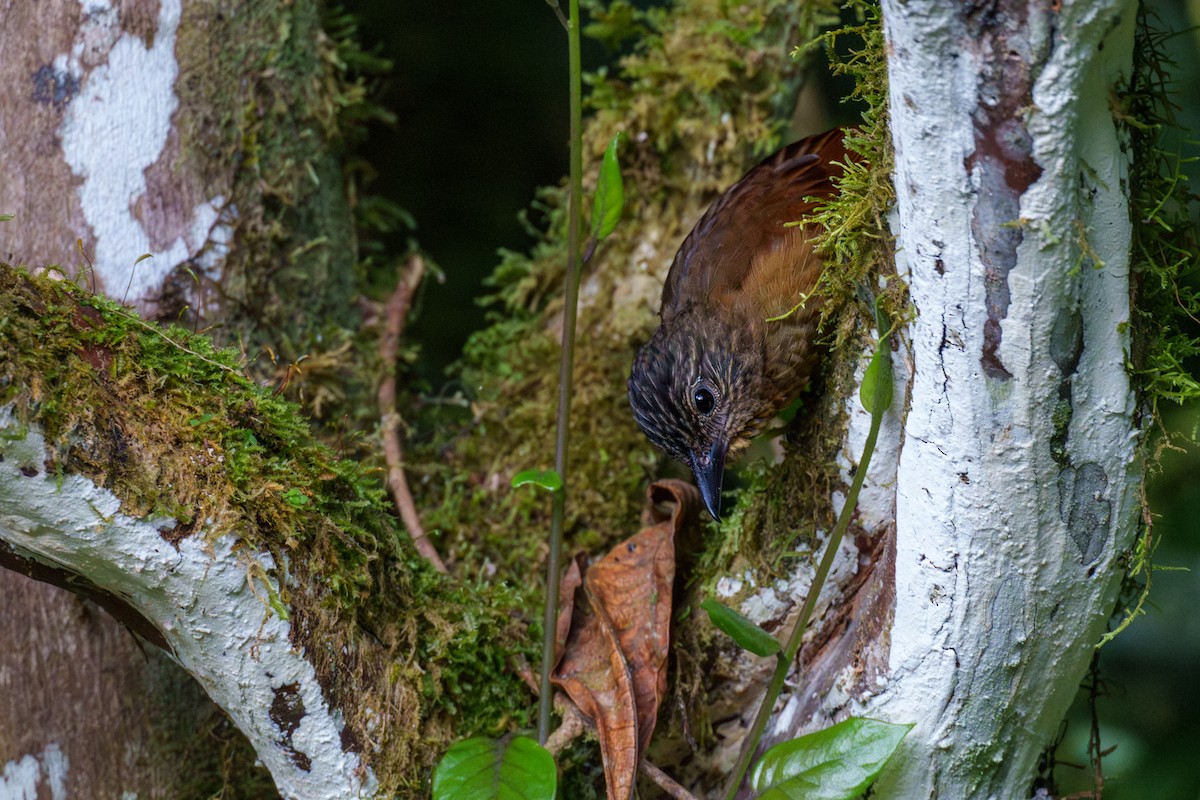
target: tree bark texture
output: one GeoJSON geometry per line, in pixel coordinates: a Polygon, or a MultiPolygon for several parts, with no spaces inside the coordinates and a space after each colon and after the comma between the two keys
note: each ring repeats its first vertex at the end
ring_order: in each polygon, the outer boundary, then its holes
{"type": "Polygon", "coordinates": [[[8,798],[121,797],[124,792],[158,800],[215,795],[225,790],[233,797],[270,797],[274,789],[267,772],[253,769],[255,756],[241,735],[185,672],[155,647],[142,645],[121,623],[82,597],[7,569],[0,572],[5,623],[2,667],[0,671],[0,758],[4,763],[0,796],[8,798]],[[236,788],[225,787],[226,779],[237,784],[236,788]]]}
{"type": "MultiPolygon", "coordinates": [[[[296,358],[320,326],[347,319],[354,285],[354,235],[336,153],[335,81],[327,81],[329,42],[316,3],[300,2],[284,8],[232,0],[211,3],[188,0],[0,2],[0,212],[15,215],[0,225],[0,261],[40,268],[54,263],[80,282],[155,317],[195,328],[225,320],[250,349],[268,336],[282,356],[296,358]]],[[[226,723],[188,676],[156,652],[145,652],[102,611],[52,586],[8,572],[0,573],[0,674],[5,675],[0,761],[20,766],[21,786],[58,786],[72,796],[178,797],[222,791],[260,796],[266,788],[245,762],[230,741],[226,723]]]]}
{"type": "Polygon", "coordinates": [[[278,335],[281,329],[300,341],[303,327],[344,319],[354,289],[355,239],[336,155],[338,83],[328,79],[328,54],[334,45],[321,29],[319,5],[306,1],[283,8],[234,0],[213,3],[190,0],[53,0],[39,3],[8,2],[0,5],[0,76],[0,209],[15,216],[0,231],[0,255],[5,262],[40,267],[55,263],[107,296],[127,301],[152,318],[188,323],[238,319],[278,335]]]}
{"type": "Polygon", "coordinates": [[[118,498],[85,478],[73,476],[58,480],[43,469],[49,458],[42,436],[35,430],[24,430],[8,413],[0,412],[0,428],[5,434],[1,505],[4,509],[4,540],[17,555],[88,579],[135,610],[134,626],[143,618],[154,632],[148,637],[188,671],[245,732],[286,798],[334,798],[370,794],[375,780],[361,765],[357,754],[346,752],[341,717],[330,709],[311,662],[290,642],[290,626],[268,599],[281,591],[268,553],[234,555],[230,536],[212,544],[199,535],[172,541],[169,533],[177,521],[163,517],[134,518],[121,513],[118,498]]]}
{"type": "MultiPolygon", "coordinates": [[[[916,725],[875,788],[882,797],[1010,798],[1031,795],[1038,754],[1052,742],[1113,610],[1140,512],[1140,413],[1126,365],[1130,344],[1130,229],[1126,179],[1129,163],[1108,99],[1129,78],[1136,7],[1132,2],[990,2],[955,4],[913,1],[882,4],[888,55],[891,126],[896,158],[896,264],[911,293],[912,315],[898,339],[895,403],[868,477],[873,489],[861,503],[859,552],[846,558],[851,570],[874,536],[891,540],[875,550],[894,572],[894,585],[876,591],[894,595],[887,632],[853,645],[854,627],[801,675],[805,684],[783,708],[773,739],[789,738],[848,712],[916,725]]],[[[847,453],[852,464],[869,418],[852,410],[847,453]]]]}
{"type": "Polygon", "coordinates": [[[1038,753],[1051,743],[1111,615],[1140,516],[1139,407],[1126,367],[1130,344],[1130,220],[1127,192],[1128,158],[1108,100],[1130,78],[1136,3],[1091,1],[1064,3],[884,3],[898,200],[898,264],[908,274],[916,315],[907,336],[913,370],[896,483],[897,605],[891,655],[892,681],[905,688],[878,704],[891,715],[921,712],[915,739],[935,745],[929,752],[902,760],[881,787],[900,796],[1011,797],[1029,793],[1038,753]]]}

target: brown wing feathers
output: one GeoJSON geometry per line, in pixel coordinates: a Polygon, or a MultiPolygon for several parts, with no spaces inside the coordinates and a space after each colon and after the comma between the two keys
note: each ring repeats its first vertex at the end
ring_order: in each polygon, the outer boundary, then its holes
{"type": "Polygon", "coordinates": [[[845,154],[840,128],[790,144],[760,163],[722,195],[703,216],[681,246],[664,285],[662,312],[664,320],[693,303],[725,302],[724,298],[751,295],[775,295],[795,285],[795,276],[760,274],[763,268],[787,268],[771,264],[780,257],[805,259],[804,252],[789,253],[802,242],[785,240],[802,238],[801,229],[784,226],[811,213],[815,205],[805,197],[824,197],[832,194],[831,176],[841,172],[834,162],[844,162],[845,154]],[[741,290],[753,272],[756,285],[749,293],[741,290]]]}

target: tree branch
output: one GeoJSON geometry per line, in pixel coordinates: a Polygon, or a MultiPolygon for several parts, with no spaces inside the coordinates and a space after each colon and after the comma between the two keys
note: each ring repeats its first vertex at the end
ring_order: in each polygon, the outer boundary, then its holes
{"type": "Polygon", "coordinates": [[[16,419],[9,408],[0,408],[0,439],[5,453],[0,463],[0,539],[12,557],[84,577],[105,593],[121,598],[123,606],[160,633],[151,637],[188,671],[246,735],[284,796],[309,800],[372,796],[377,785],[371,770],[341,744],[344,722],[328,703],[315,670],[303,649],[293,646],[289,621],[267,599],[280,596],[280,582],[271,574],[275,564],[269,553],[241,547],[235,553],[233,536],[190,535],[172,543],[164,534],[175,522],[166,516],[138,518],[123,513],[117,497],[85,476],[57,474],[44,468],[50,458],[42,431],[16,419]]]}

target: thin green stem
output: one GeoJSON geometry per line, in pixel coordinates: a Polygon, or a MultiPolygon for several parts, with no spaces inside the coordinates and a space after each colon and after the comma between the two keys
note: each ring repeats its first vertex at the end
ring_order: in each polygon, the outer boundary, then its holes
{"type": "Polygon", "coordinates": [[[567,486],[567,448],[579,279],[581,223],[582,170],[580,20],[578,0],[570,0],[568,25],[570,117],[570,177],[568,211],[568,251],[564,293],[565,298],[560,365],[555,467],[562,481],[562,486],[554,495],[551,531],[547,564],[538,722],[538,742],[544,744],[550,732],[552,697],[550,674],[555,653],[555,635],[559,597],[559,565],[561,560],[562,538],[567,486]]]}
{"type": "MultiPolygon", "coordinates": [[[[767,723],[782,689],[790,667],[796,660],[804,633],[856,506],[857,500],[870,463],[882,421],[883,410],[873,412],[870,427],[860,461],[841,513],[825,547],[823,555],[796,623],[783,650],[778,656],[776,667],[760,707],[742,747],[739,758],[726,789],[725,800],[733,800],[745,776],[767,723]]],[[[887,347],[886,336],[879,346],[887,347]]],[[[890,381],[890,369],[886,377],[890,381]]]]}

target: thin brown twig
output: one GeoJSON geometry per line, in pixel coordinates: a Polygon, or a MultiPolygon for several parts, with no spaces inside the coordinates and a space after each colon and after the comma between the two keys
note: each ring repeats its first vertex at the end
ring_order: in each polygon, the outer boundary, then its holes
{"type": "Polygon", "coordinates": [[[641,771],[669,795],[676,800],[698,800],[695,796],[673,779],[665,772],[644,758],[640,765],[641,771]]]}
{"type": "Polygon", "coordinates": [[[440,572],[447,573],[447,568],[421,524],[403,467],[403,450],[400,438],[401,417],[396,410],[396,374],[395,365],[400,339],[413,296],[425,270],[425,264],[420,255],[414,254],[408,261],[393,293],[386,306],[384,332],[379,345],[380,360],[384,366],[385,374],[378,391],[378,400],[382,423],[382,435],[389,487],[397,510],[419,553],[440,572]]]}
{"type": "Polygon", "coordinates": [[[562,693],[556,692],[554,696],[554,704],[561,716],[561,724],[548,736],[544,746],[551,754],[556,756],[577,738],[585,733],[590,727],[589,722],[575,704],[562,693]]]}

